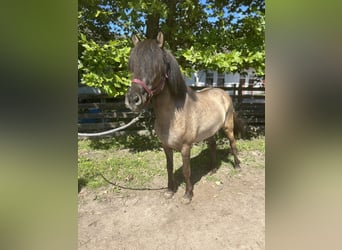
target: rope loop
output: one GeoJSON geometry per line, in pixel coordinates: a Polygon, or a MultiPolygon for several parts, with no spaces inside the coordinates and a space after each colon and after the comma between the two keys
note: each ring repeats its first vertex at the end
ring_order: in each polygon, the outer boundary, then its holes
{"type": "Polygon", "coordinates": [[[139,114],[139,115],[130,121],[129,123],[117,128],[106,131],[95,133],[78,133],[78,136],[81,137],[94,137],[106,135],[111,134],[118,131],[122,130],[130,126],[139,120],[141,116],[141,114],[139,114]]]}

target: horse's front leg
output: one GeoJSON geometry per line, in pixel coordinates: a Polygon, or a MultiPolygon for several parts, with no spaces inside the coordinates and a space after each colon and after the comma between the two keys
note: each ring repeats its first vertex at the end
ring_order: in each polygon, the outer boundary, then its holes
{"type": "Polygon", "coordinates": [[[173,196],[174,192],[174,183],[173,164],[173,150],[170,148],[166,146],[163,146],[164,151],[166,156],[167,163],[168,181],[168,187],[166,193],[165,191],[165,196],[166,198],[170,198],[173,196]]]}
{"type": "Polygon", "coordinates": [[[210,153],[211,167],[212,170],[211,171],[212,174],[217,172],[217,167],[216,150],[216,142],[214,136],[211,137],[207,139],[207,140],[210,153]]]}
{"type": "Polygon", "coordinates": [[[182,148],[181,152],[183,164],[182,169],[183,169],[183,173],[186,185],[186,190],[182,201],[187,204],[190,203],[193,195],[193,187],[190,180],[191,171],[190,166],[190,156],[191,146],[189,145],[184,145],[182,148]]]}

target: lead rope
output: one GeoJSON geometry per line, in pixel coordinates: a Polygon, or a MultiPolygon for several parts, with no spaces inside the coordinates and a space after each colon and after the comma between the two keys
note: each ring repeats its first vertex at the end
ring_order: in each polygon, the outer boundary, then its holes
{"type": "Polygon", "coordinates": [[[129,123],[117,128],[106,131],[95,133],[78,133],[78,136],[81,137],[93,137],[107,135],[124,129],[130,126],[139,120],[141,116],[141,114],[139,114],[139,115],[130,121],[129,123]]]}

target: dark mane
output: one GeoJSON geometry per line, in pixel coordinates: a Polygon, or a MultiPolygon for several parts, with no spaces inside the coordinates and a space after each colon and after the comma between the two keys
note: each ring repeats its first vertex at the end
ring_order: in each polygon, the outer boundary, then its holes
{"type": "Polygon", "coordinates": [[[168,74],[167,83],[169,87],[171,94],[178,99],[184,99],[187,91],[187,88],[182,74],[178,63],[172,54],[168,51],[164,49],[163,50],[165,57],[166,62],[168,66],[168,74]]]}
{"type": "Polygon", "coordinates": [[[166,82],[171,93],[176,99],[180,100],[184,99],[187,91],[187,88],[182,74],[179,67],[178,63],[172,54],[168,51],[164,49],[159,47],[157,41],[153,39],[148,39],[138,43],[131,51],[128,66],[129,66],[129,70],[135,74],[134,77],[139,78],[146,77],[146,83],[152,85],[153,81],[158,81],[167,75],[166,82]]]}

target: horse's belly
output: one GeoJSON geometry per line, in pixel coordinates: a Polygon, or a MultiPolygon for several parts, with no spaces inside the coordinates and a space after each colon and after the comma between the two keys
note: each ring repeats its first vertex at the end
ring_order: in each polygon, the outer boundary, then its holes
{"type": "Polygon", "coordinates": [[[164,145],[177,150],[181,150],[182,146],[185,144],[189,145],[198,142],[202,141],[214,135],[222,126],[224,122],[225,118],[223,112],[219,112],[216,108],[216,113],[207,113],[204,108],[195,114],[197,115],[192,118],[192,114],[185,116],[185,114],[179,115],[177,112],[173,120],[164,123],[157,120],[155,122],[155,130],[157,135],[161,141],[164,145]]]}
{"type": "Polygon", "coordinates": [[[155,130],[157,135],[161,141],[163,145],[164,145],[175,150],[180,151],[182,146],[184,143],[184,141],[183,136],[178,133],[171,131],[163,131],[159,130],[156,128],[155,130]]]}
{"type": "Polygon", "coordinates": [[[221,124],[216,124],[214,125],[202,128],[199,128],[195,137],[195,141],[193,142],[199,142],[204,140],[214,135],[222,126],[221,124]]]}
{"type": "Polygon", "coordinates": [[[155,129],[157,135],[163,144],[164,145],[178,151],[181,150],[182,146],[185,144],[190,144],[202,141],[214,135],[221,127],[221,125],[217,124],[208,127],[188,128],[184,130],[163,130],[157,127],[155,129]]]}

